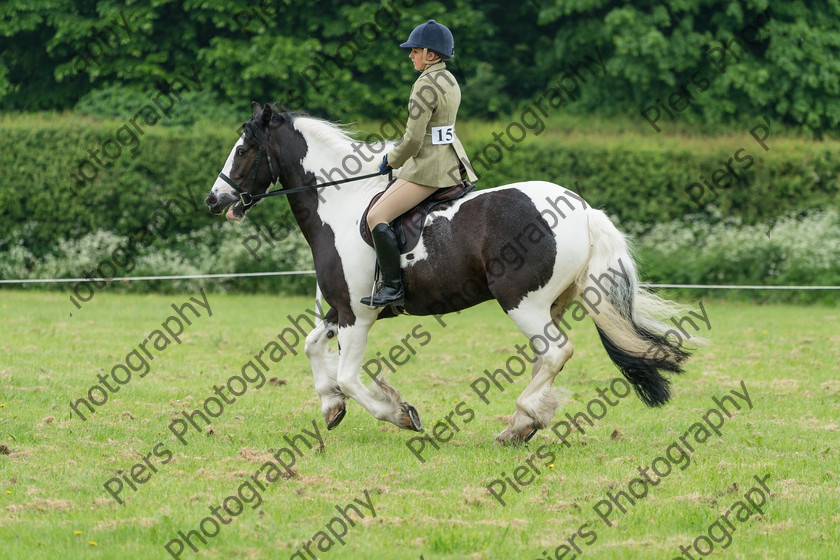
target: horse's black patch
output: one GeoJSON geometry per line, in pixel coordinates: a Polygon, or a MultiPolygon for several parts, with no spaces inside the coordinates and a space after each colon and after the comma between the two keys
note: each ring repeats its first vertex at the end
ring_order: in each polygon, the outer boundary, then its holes
{"type": "MultiPolygon", "coordinates": [[[[353,326],[356,318],[350,305],[349,289],[346,283],[341,258],[335,246],[335,234],[330,226],[322,222],[317,212],[318,195],[315,189],[288,195],[289,205],[311,250],[319,285],[327,302],[338,311],[338,327],[353,326]]],[[[308,150],[304,136],[292,126],[297,115],[293,112],[271,116],[268,126],[272,127],[269,141],[271,153],[278,154],[276,168],[281,186],[290,189],[315,184],[316,178],[313,173],[305,171],[301,163],[308,150]]],[[[260,125],[265,119],[261,114],[256,114],[242,127],[246,140],[257,143],[267,137],[260,125]]],[[[269,188],[269,182],[261,183],[255,191],[260,194],[269,188]]]]}
{"type": "Polygon", "coordinates": [[[406,310],[413,315],[441,314],[463,309],[495,297],[506,312],[517,307],[527,294],[546,285],[553,274],[557,248],[553,233],[529,196],[514,188],[486,193],[463,203],[451,221],[438,219],[426,228],[423,238],[428,257],[405,269],[403,275],[406,292],[406,310]]]}

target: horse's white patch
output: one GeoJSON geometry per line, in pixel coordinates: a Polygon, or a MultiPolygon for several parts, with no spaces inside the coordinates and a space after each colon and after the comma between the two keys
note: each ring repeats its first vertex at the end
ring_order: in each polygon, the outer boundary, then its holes
{"type": "MultiPolygon", "coordinates": [[[[218,176],[211,189],[210,194],[218,199],[223,194],[228,194],[238,198],[238,193],[227,183],[218,176]]],[[[221,172],[230,177],[230,175],[233,165],[236,149],[244,144],[244,134],[233,147],[225,163],[221,172]]]]}
{"type": "MultiPolygon", "coordinates": [[[[335,236],[335,246],[342,260],[342,266],[352,302],[356,302],[363,297],[370,295],[375,265],[375,251],[362,240],[358,232],[362,214],[373,196],[387,186],[387,176],[383,176],[319,189],[318,215],[323,223],[330,226],[335,236]]],[[[339,128],[324,121],[298,116],[294,121],[294,127],[303,135],[307,145],[307,153],[301,161],[303,170],[315,174],[319,183],[369,174],[377,171],[381,157],[377,159],[372,151],[367,155],[363,145],[360,151],[354,150],[354,141],[339,128]],[[369,161],[365,161],[363,156],[375,156],[369,161]]]]}

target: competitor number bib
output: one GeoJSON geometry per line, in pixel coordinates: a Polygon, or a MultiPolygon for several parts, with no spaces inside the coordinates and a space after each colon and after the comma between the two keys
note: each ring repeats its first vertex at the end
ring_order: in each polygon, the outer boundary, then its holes
{"type": "Polygon", "coordinates": [[[454,125],[450,125],[446,126],[440,126],[432,127],[432,141],[433,145],[450,144],[454,141],[454,125]]]}

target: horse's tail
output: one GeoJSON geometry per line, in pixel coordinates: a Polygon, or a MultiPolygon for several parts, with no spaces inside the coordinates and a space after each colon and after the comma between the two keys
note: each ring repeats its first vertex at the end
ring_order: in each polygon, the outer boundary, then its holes
{"type": "Polygon", "coordinates": [[[669,381],[659,371],[682,373],[681,364],[690,357],[690,353],[664,336],[669,327],[656,318],[680,317],[685,314],[686,308],[661,298],[640,287],[636,269],[626,238],[600,210],[591,209],[588,213],[588,226],[591,249],[588,265],[579,276],[576,283],[582,299],[593,307],[592,315],[603,344],[610,358],[635,389],[640,398],[649,406],[659,406],[670,400],[669,381]],[[596,294],[599,302],[593,306],[596,294]]]}

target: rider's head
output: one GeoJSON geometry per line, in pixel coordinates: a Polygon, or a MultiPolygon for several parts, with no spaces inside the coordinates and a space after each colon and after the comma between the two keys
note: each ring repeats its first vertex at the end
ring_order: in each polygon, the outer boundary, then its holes
{"type": "Polygon", "coordinates": [[[411,49],[410,57],[416,70],[423,71],[428,66],[454,56],[454,40],[451,32],[447,27],[432,20],[416,27],[411,33],[406,42],[402,43],[399,47],[411,49]]]}

